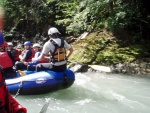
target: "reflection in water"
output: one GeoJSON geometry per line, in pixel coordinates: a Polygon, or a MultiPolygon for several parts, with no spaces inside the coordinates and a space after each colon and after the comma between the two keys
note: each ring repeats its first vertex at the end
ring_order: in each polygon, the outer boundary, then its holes
{"type": "Polygon", "coordinates": [[[150,91],[150,78],[133,76],[120,75],[110,74],[88,73],[77,73],[75,82],[70,88],[47,94],[42,95],[24,96],[18,96],[17,99],[23,106],[27,107],[28,111],[28,113],[38,113],[44,104],[48,101],[50,102],[47,112],[48,113],[102,113],[149,113],[150,109],[149,107],[150,103],[150,95],[149,97],[150,91]]]}

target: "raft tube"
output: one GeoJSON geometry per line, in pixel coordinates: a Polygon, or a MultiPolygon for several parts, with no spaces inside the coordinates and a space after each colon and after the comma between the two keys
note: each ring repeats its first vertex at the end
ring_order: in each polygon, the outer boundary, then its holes
{"type": "Polygon", "coordinates": [[[67,69],[63,72],[59,72],[49,71],[51,70],[36,72],[30,71],[26,71],[27,75],[23,76],[17,78],[9,79],[6,80],[6,85],[8,86],[9,92],[12,94],[16,94],[19,90],[19,94],[24,95],[32,95],[48,93],[54,91],[61,90],[59,89],[64,89],[69,87],[74,83],[75,77],[74,73],[71,70],[67,69]]]}

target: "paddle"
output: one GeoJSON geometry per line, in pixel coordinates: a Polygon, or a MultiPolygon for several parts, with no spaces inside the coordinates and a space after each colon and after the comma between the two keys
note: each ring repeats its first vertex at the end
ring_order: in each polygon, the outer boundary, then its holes
{"type": "Polygon", "coordinates": [[[49,105],[49,102],[46,102],[43,106],[40,112],[38,113],[46,113],[47,109],[49,105]]]}
{"type": "Polygon", "coordinates": [[[26,74],[26,73],[20,70],[18,70],[18,71],[21,76],[25,76],[26,74]]]}

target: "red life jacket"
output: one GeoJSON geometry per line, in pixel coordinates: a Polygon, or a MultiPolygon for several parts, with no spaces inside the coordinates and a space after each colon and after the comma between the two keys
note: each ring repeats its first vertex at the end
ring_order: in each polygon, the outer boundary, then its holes
{"type": "Polygon", "coordinates": [[[17,113],[19,111],[23,111],[23,113],[27,113],[27,109],[25,108],[21,105],[9,94],[8,97],[9,95],[9,111],[12,113],[17,113]]]}
{"type": "Polygon", "coordinates": [[[27,60],[26,58],[26,62],[31,62],[33,57],[34,57],[35,53],[35,52],[32,48],[31,50],[32,54],[27,60]]]}
{"type": "MultiPolygon", "coordinates": [[[[40,63],[48,63],[50,60],[46,58],[45,58],[41,60],[40,63]]],[[[50,55],[47,54],[46,56],[48,57],[50,55]]]]}
{"type": "Polygon", "coordinates": [[[20,60],[19,55],[21,55],[22,51],[23,50],[17,49],[16,48],[17,53],[14,57],[15,61],[19,61],[20,60]]]}
{"type": "Polygon", "coordinates": [[[5,103],[6,95],[6,89],[4,83],[5,83],[2,75],[2,72],[0,70],[0,107],[3,107],[4,106],[6,102],[5,103]]]}
{"type": "Polygon", "coordinates": [[[50,61],[48,59],[44,59],[39,62],[41,63],[48,63],[50,61]]]}
{"type": "Polygon", "coordinates": [[[23,111],[23,113],[27,113],[27,109],[20,105],[8,92],[8,88],[7,88],[3,77],[4,75],[2,73],[2,67],[0,67],[0,113],[17,113],[19,111],[23,111]]]}
{"type": "Polygon", "coordinates": [[[4,68],[8,68],[13,66],[13,62],[9,56],[7,51],[5,52],[0,52],[0,65],[4,68]]]}

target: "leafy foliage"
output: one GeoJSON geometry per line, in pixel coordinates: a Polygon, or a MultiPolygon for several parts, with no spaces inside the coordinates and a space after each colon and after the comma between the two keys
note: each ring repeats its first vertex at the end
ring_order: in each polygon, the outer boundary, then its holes
{"type": "Polygon", "coordinates": [[[73,46],[75,49],[73,54],[70,59],[74,61],[82,62],[85,63],[90,64],[94,63],[95,64],[108,65],[122,63],[128,62],[129,63],[136,61],[138,59],[144,58],[150,55],[148,53],[148,48],[145,48],[144,45],[139,45],[135,44],[130,46],[123,47],[122,48],[118,42],[117,38],[109,38],[113,36],[112,35],[108,33],[107,34],[99,32],[93,32],[85,39],[79,41],[73,44],[73,46]]]}
{"type": "Polygon", "coordinates": [[[13,27],[15,27],[19,24],[20,20],[26,20],[25,25],[22,25],[26,33],[26,29],[30,29],[32,25],[34,25],[35,31],[36,32],[46,35],[45,29],[46,30],[47,30],[49,25],[50,26],[59,26],[63,33],[63,34],[67,34],[77,36],[83,32],[84,31],[91,31],[106,28],[112,31],[120,37],[124,37],[131,36],[134,38],[130,41],[136,42],[135,41],[140,39],[144,37],[147,32],[145,33],[144,29],[149,29],[148,22],[149,24],[150,19],[146,12],[142,2],[139,0],[132,0],[134,1],[124,0],[75,0],[77,1],[71,0],[66,0],[62,1],[58,0],[33,0],[29,1],[19,0],[1,0],[2,1],[0,3],[4,6],[5,10],[5,20],[6,24],[5,25],[5,29],[6,31],[10,31],[13,27]],[[28,20],[32,20],[34,24],[28,24],[28,20]],[[125,34],[129,35],[125,36],[125,34]]]}
{"type": "Polygon", "coordinates": [[[145,44],[145,41],[150,40],[149,29],[150,31],[150,12],[148,8],[149,6],[145,8],[145,1],[137,0],[60,0],[16,0],[1,0],[0,3],[5,9],[5,29],[4,27],[5,34],[11,34],[15,36],[18,35],[23,34],[26,38],[31,39],[35,37],[40,40],[41,37],[46,37],[48,28],[55,25],[64,36],[71,35],[78,37],[82,33],[86,31],[91,32],[98,31],[104,29],[112,32],[119,41],[117,42],[118,48],[109,48],[108,42],[110,40],[104,38],[103,36],[94,36],[97,40],[90,40],[89,45],[93,45],[90,47],[85,47],[86,52],[81,51],[86,55],[79,57],[87,59],[92,58],[92,59],[85,62],[92,62],[95,60],[101,64],[101,61],[111,63],[116,63],[120,61],[124,62],[127,58],[129,62],[134,60],[135,58],[140,56],[139,54],[145,50],[141,46],[133,48],[128,48],[134,45],[145,45],[146,50],[147,49],[143,56],[149,56],[149,49],[148,51],[149,44],[145,44]],[[108,47],[110,51],[104,50],[108,47]],[[117,50],[116,54],[112,51],[116,51],[117,50]],[[90,50],[89,54],[86,53],[90,50]],[[122,50],[123,46],[125,48],[122,50]],[[133,51],[129,50],[132,49],[133,51]],[[131,56],[134,55],[135,57],[131,56]]]}

